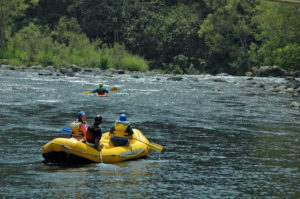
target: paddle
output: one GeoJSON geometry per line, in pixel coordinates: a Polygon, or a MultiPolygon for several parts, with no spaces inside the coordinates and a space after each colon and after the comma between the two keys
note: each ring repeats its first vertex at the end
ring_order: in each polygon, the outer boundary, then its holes
{"type": "Polygon", "coordinates": [[[163,150],[163,146],[155,143],[147,143],[141,140],[134,138],[132,138],[143,143],[149,146],[149,148],[155,151],[160,152],[163,150]]]}
{"type": "Polygon", "coordinates": [[[60,131],[65,134],[70,134],[71,136],[71,129],[67,127],[65,127],[60,131]]]}
{"type": "MultiPolygon", "coordinates": [[[[111,91],[115,91],[119,89],[116,87],[114,87],[109,90],[111,91]]],[[[87,94],[91,93],[91,91],[83,91],[83,94],[87,94]]]]}

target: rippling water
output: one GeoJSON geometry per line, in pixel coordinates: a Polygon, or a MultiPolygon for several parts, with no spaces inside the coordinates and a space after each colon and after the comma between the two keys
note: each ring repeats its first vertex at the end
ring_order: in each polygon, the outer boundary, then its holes
{"type": "MultiPolygon", "coordinates": [[[[183,76],[183,81],[170,81],[166,75],[140,75],[139,79],[126,74],[112,77],[82,75],[74,77],[43,77],[33,73],[1,72],[0,103],[1,138],[0,143],[0,169],[1,177],[0,198],[127,198],[300,198],[300,111],[287,106],[296,99],[286,94],[274,95],[250,84],[246,77],[220,77],[227,82],[215,82],[213,76],[183,76]],[[126,113],[133,127],[141,129],[150,142],[162,144],[165,148],[161,154],[151,150],[146,159],[124,162],[116,164],[58,165],[44,164],[41,152],[43,145],[57,137],[67,137],[60,133],[60,129],[76,119],[76,114],[81,110],[86,111],[88,123],[92,123],[95,115],[99,114],[103,116],[102,130],[107,132],[121,113],[126,113]],[[106,88],[119,87],[118,91],[111,92],[107,98],[96,97],[92,95],[84,95],[81,91],[95,89],[100,82],[104,82],[106,88]]],[[[276,78],[255,78],[256,82],[268,83],[284,81],[276,78]]]]}

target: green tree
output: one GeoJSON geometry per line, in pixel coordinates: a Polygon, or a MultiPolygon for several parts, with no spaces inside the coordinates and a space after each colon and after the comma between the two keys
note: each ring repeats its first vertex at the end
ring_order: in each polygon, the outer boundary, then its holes
{"type": "Polygon", "coordinates": [[[146,7],[147,10],[141,10],[138,19],[132,21],[128,26],[125,38],[125,44],[130,50],[142,55],[147,59],[152,60],[151,66],[152,70],[157,68],[171,71],[176,68],[180,67],[183,72],[187,72],[187,70],[190,66],[202,71],[203,63],[202,60],[205,55],[205,46],[203,41],[199,37],[197,33],[200,27],[201,21],[203,17],[203,13],[200,12],[200,4],[195,4],[188,4],[190,5],[179,4],[166,8],[158,5],[153,7],[146,7]]]}
{"type": "Polygon", "coordinates": [[[242,74],[248,70],[250,66],[249,46],[254,39],[253,34],[256,28],[252,26],[251,21],[255,13],[255,8],[258,3],[257,1],[237,0],[214,0],[210,1],[207,1],[207,5],[211,10],[201,27],[198,34],[205,39],[205,43],[209,48],[209,56],[208,60],[211,67],[208,71],[212,72],[225,72],[242,74]]]}
{"type": "Polygon", "coordinates": [[[31,0],[27,1],[23,0],[0,0],[0,50],[2,50],[5,48],[7,40],[6,36],[6,32],[8,32],[9,27],[13,24],[14,20],[16,17],[24,15],[24,11],[28,8],[29,4],[27,3],[31,3],[32,5],[36,5],[38,1],[39,0],[31,0]]]}
{"type": "Polygon", "coordinates": [[[256,59],[260,61],[262,64],[273,65],[278,65],[284,68],[289,69],[300,70],[300,55],[299,51],[300,45],[300,4],[288,4],[278,3],[274,2],[262,1],[261,5],[257,7],[259,12],[255,17],[253,21],[258,24],[259,32],[257,35],[257,40],[261,41],[261,45],[256,47],[256,53],[252,53],[257,55],[256,59]]]}
{"type": "Polygon", "coordinates": [[[127,7],[131,4],[137,2],[137,0],[92,0],[94,1],[86,0],[77,0],[74,4],[69,7],[69,11],[72,15],[76,17],[82,29],[87,35],[90,39],[94,39],[99,38],[106,43],[111,44],[122,41],[122,33],[124,30],[124,26],[126,17],[127,7]]]}

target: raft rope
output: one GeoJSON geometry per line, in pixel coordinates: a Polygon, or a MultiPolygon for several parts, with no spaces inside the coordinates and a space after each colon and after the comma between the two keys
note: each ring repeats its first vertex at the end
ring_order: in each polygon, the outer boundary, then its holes
{"type": "Polygon", "coordinates": [[[77,152],[82,154],[86,154],[92,156],[97,157],[100,155],[97,155],[89,153],[76,150],[72,149],[69,149],[71,148],[67,146],[64,144],[52,143],[50,144],[55,144],[59,146],[61,146],[67,149],[66,151],[69,155],[71,151],[72,152],[77,152]]]}

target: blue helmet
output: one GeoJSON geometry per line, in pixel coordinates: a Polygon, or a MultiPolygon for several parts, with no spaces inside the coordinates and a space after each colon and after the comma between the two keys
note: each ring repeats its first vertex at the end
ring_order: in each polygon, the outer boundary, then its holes
{"type": "Polygon", "coordinates": [[[127,118],[126,114],[121,114],[120,117],[120,121],[126,121],[127,119],[127,118]]]}
{"type": "Polygon", "coordinates": [[[78,119],[81,119],[82,116],[85,116],[85,112],[82,111],[78,113],[77,116],[78,119]]]}

